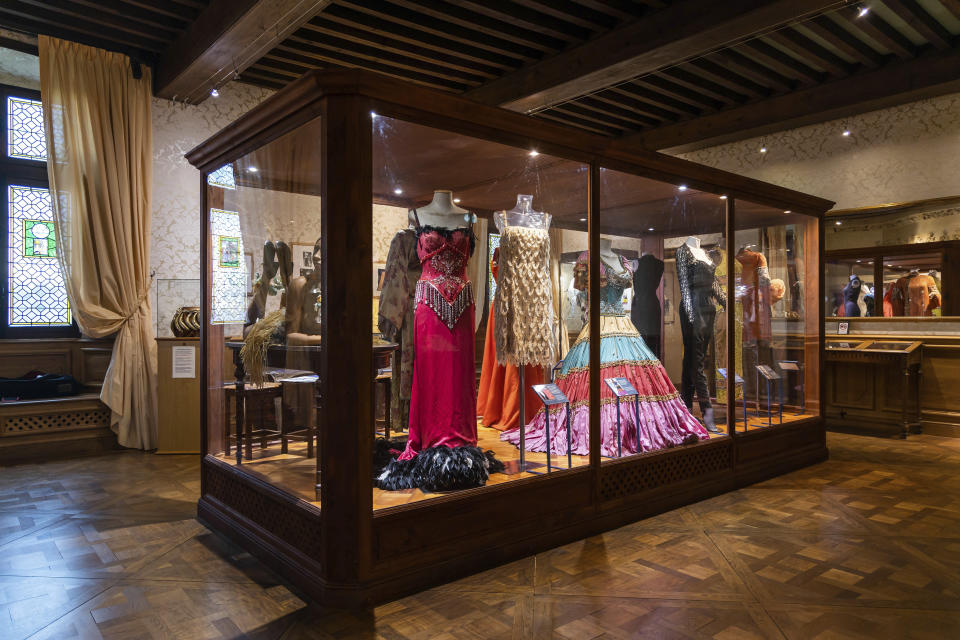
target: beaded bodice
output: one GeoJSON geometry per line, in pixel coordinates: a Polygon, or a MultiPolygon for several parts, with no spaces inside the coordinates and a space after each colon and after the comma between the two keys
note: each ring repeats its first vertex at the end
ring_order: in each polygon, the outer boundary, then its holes
{"type": "MultiPolygon", "coordinates": [[[[609,265],[601,256],[600,265],[600,308],[601,314],[614,315],[625,315],[622,299],[624,291],[632,286],[633,273],[629,261],[619,255],[619,269],[609,265]]],[[[587,278],[589,253],[584,251],[578,258],[574,271],[575,285],[580,290],[587,291],[587,278]]]]}
{"type": "Polygon", "coordinates": [[[472,231],[468,227],[451,230],[425,226],[418,229],[417,251],[422,267],[422,273],[416,288],[416,303],[428,305],[444,323],[452,330],[460,316],[474,302],[472,287],[466,275],[467,265],[474,242],[472,231]]]}

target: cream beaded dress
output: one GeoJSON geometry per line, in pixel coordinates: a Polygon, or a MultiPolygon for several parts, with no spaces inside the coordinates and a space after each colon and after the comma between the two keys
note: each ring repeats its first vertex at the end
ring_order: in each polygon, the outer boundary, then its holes
{"type": "Polygon", "coordinates": [[[501,236],[498,284],[494,304],[496,352],[498,362],[517,366],[532,365],[552,365],[555,361],[555,345],[552,291],[549,268],[550,252],[549,234],[547,229],[518,226],[506,226],[501,236]]]}

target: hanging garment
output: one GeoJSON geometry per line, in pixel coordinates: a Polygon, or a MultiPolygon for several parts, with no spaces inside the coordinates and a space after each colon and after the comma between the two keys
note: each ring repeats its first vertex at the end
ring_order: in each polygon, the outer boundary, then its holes
{"type": "Polygon", "coordinates": [[[661,306],[658,291],[664,271],[664,262],[650,254],[644,254],[639,259],[633,277],[633,285],[634,295],[631,307],[631,320],[638,331],[643,337],[648,347],[656,357],[660,358],[660,349],[662,318],[661,306]]]}
{"type": "MultiPolygon", "coordinates": [[[[495,317],[494,304],[491,304],[487,325],[480,382],[477,400],[477,412],[483,426],[504,430],[518,427],[521,423],[519,412],[519,369],[513,365],[502,365],[497,363],[494,330],[495,317]]],[[[532,385],[543,384],[544,380],[543,367],[527,365],[524,372],[526,391],[524,424],[536,414],[540,403],[537,396],[532,389],[532,385]]],[[[494,280],[498,278],[500,248],[494,252],[490,267],[494,280]]]]}
{"type": "Polygon", "coordinates": [[[408,426],[414,362],[414,299],[416,284],[420,277],[421,267],[417,252],[417,236],[413,229],[404,229],[397,233],[391,242],[385,266],[385,270],[378,311],[378,328],[386,339],[400,344],[392,357],[391,406],[390,422],[394,430],[406,430],[408,426]]]}
{"type": "Polygon", "coordinates": [[[861,317],[861,310],[858,303],[862,286],[859,278],[854,278],[847,283],[843,289],[844,307],[844,312],[843,317],[861,317]]]}
{"type": "Polygon", "coordinates": [[[497,361],[504,364],[550,366],[556,361],[556,340],[553,333],[553,316],[552,287],[550,279],[550,247],[548,229],[508,225],[502,232],[500,243],[498,284],[494,304],[495,336],[497,361]]]}
{"type": "Polygon", "coordinates": [[[941,306],[941,297],[934,278],[925,274],[916,274],[908,277],[906,284],[906,310],[908,316],[934,316],[933,311],[941,306]]]}
{"type": "Polygon", "coordinates": [[[704,367],[707,351],[712,340],[716,316],[716,305],[726,307],[726,297],[715,277],[715,266],[711,263],[697,259],[685,243],[676,250],[676,265],[681,294],[680,321],[684,349],[682,365],[681,390],[685,405],[690,408],[695,393],[702,411],[712,407],[704,367]]]}
{"type": "Polygon", "coordinates": [[[408,443],[399,460],[410,460],[422,449],[439,446],[454,447],[475,446],[477,441],[475,372],[474,367],[474,303],[472,286],[466,276],[466,266],[473,244],[472,232],[470,228],[448,229],[424,226],[418,227],[417,252],[422,268],[422,275],[416,285],[414,320],[414,363],[411,395],[408,443]]]}
{"type": "Polygon", "coordinates": [[[744,338],[746,342],[769,341],[772,335],[771,324],[771,312],[769,300],[769,278],[766,259],[763,254],[743,248],[736,256],[736,260],[742,265],[743,275],[741,282],[744,288],[743,298],[744,316],[744,338]]]}
{"type": "MultiPolygon", "coordinates": [[[[639,423],[634,412],[632,399],[621,404],[621,441],[624,454],[652,451],[708,438],[708,433],[686,409],[660,361],[651,352],[625,312],[622,303],[623,291],[632,285],[632,273],[628,261],[622,258],[616,267],[601,261],[600,276],[600,378],[626,377],[640,394],[639,423]]],[[[581,455],[589,454],[589,324],[587,324],[568,353],[554,381],[570,400],[572,452],[581,455]]],[[[617,456],[617,409],[613,392],[604,383],[601,387],[601,455],[617,456]]],[[[566,409],[563,405],[550,408],[550,452],[559,455],[567,454],[566,409]]],[[[526,427],[525,442],[527,451],[547,452],[546,426],[543,407],[526,427]]],[[[584,252],[579,257],[574,270],[575,281],[581,290],[587,290],[588,253],[584,252]]],[[[519,445],[521,431],[517,428],[501,434],[501,439],[519,445]]]]}
{"type": "MultiPolygon", "coordinates": [[[[735,351],[735,363],[734,370],[742,379],[743,375],[743,305],[739,296],[734,296],[734,325],[735,333],[733,338],[735,351]]],[[[727,317],[721,314],[716,317],[714,344],[716,367],[728,369],[727,364],[727,317]]],[[[715,271],[716,279],[722,293],[727,296],[727,283],[728,263],[726,251],[722,251],[720,261],[715,271]]],[[[727,404],[727,379],[716,370],[715,375],[716,399],[718,403],[727,404]]],[[[733,264],[735,272],[735,283],[741,280],[742,268],[739,262],[735,260],[733,264]]],[[[742,399],[743,393],[743,385],[735,385],[734,401],[742,399]]]]}

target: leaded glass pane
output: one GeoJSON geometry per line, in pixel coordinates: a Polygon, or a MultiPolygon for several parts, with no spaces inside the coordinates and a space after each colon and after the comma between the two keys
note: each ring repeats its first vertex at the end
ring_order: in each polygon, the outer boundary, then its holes
{"type": "Polygon", "coordinates": [[[208,174],[207,182],[210,185],[232,190],[236,190],[236,183],[232,164],[227,164],[208,174]]]}
{"type": "Polygon", "coordinates": [[[210,212],[213,268],[212,313],[211,322],[215,324],[242,323],[245,317],[246,285],[246,268],[243,258],[243,246],[238,212],[212,208],[210,212]]]}
{"type": "Polygon", "coordinates": [[[63,278],[57,257],[58,241],[54,224],[50,193],[46,188],[11,185],[8,189],[8,248],[9,280],[8,323],[12,326],[66,326],[71,324],[72,320],[63,278]]]}
{"type": "Polygon", "coordinates": [[[42,110],[42,103],[39,101],[16,97],[8,97],[7,102],[8,128],[8,146],[7,153],[9,157],[33,160],[46,161],[47,153],[42,110]]]}

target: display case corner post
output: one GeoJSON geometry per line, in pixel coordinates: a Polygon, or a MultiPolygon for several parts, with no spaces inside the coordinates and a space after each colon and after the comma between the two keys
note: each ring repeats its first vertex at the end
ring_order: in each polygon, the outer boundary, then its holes
{"type": "Polygon", "coordinates": [[[372,132],[369,99],[350,94],[326,96],[322,102],[321,248],[322,252],[321,351],[321,392],[323,404],[317,460],[320,470],[322,564],[329,584],[348,587],[368,577],[372,555],[372,460],[373,388],[371,369],[373,360],[372,333],[356,330],[370,325],[370,301],[358,293],[371,290],[369,270],[358,267],[372,264],[372,132]]]}
{"type": "MultiPolygon", "coordinates": [[[[726,383],[726,397],[727,401],[726,414],[727,431],[731,438],[736,438],[737,410],[737,362],[736,353],[738,348],[742,349],[742,345],[736,344],[736,270],[734,266],[736,258],[735,240],[736,228],[736,197],[730,196],[725,201],[724,235],[726,240],[726,259],[727,269],[725,286],[727,293],[727,309],[725,314],[726,328],[726,366],[727,370],[726,383]]],[[[746,411],[746,388],[742,388],[745,429],[747,420],[746,411]]]]}
{"type": "Polygon", "coordinates": [[[596,161],[592,161],[589,166],[587,190],[588,244],[588,318],[590,339],[588,348],[589,380],[589,461],[591,469],[592,493],[595,505],[599,500],[600,492],[601,433],[601,424],[600,333],[600,248],[600,219],[601,187],[600,168],[596,161]]]}

